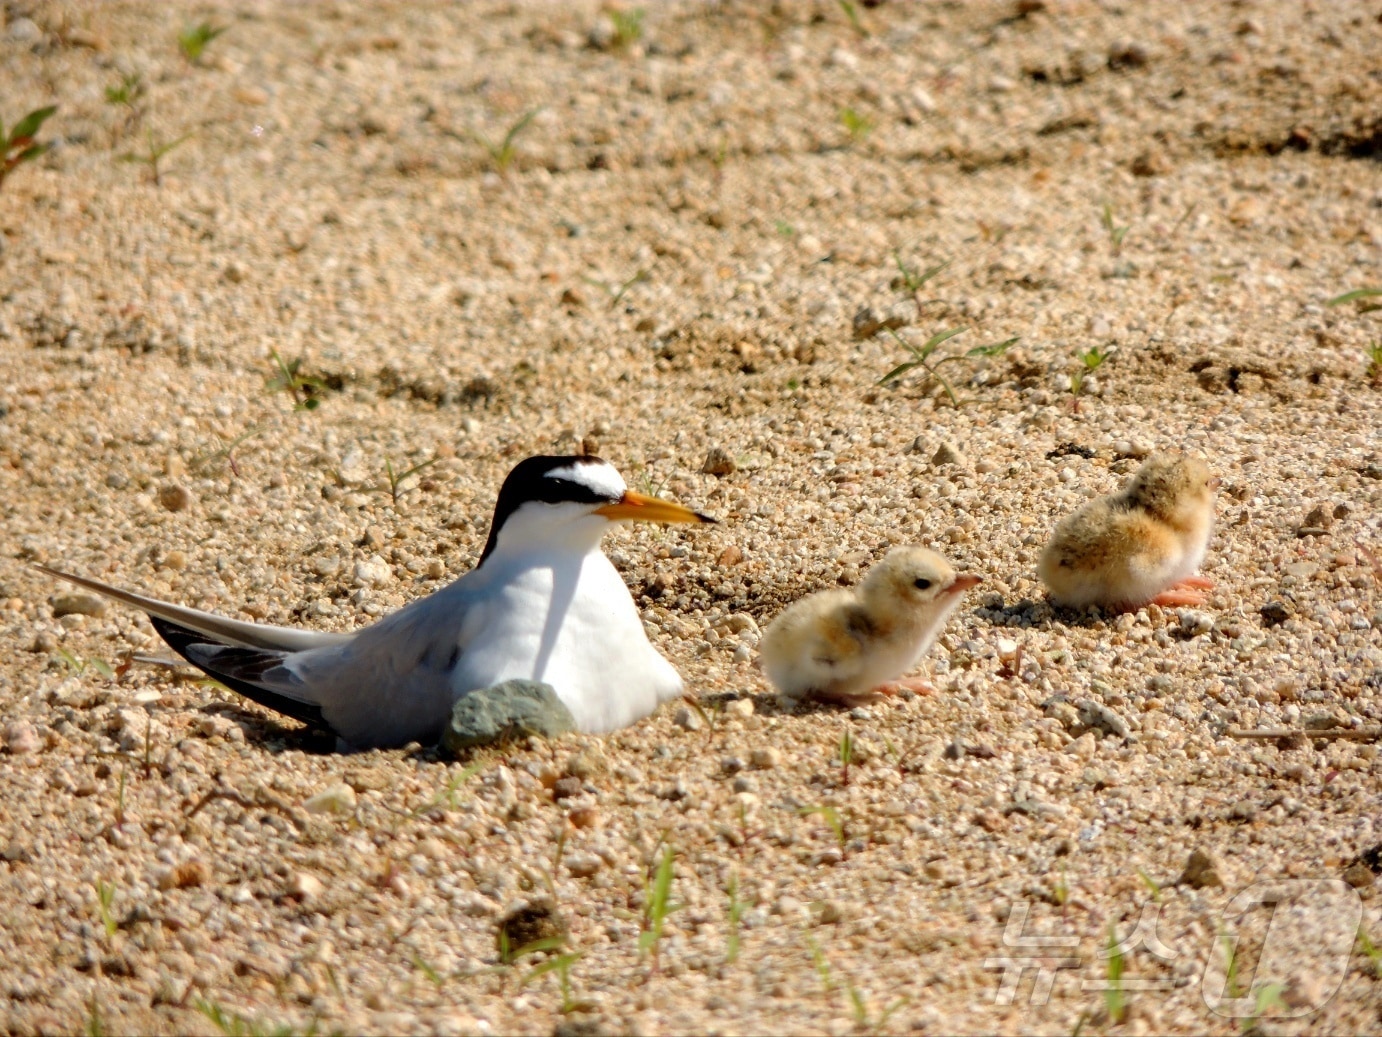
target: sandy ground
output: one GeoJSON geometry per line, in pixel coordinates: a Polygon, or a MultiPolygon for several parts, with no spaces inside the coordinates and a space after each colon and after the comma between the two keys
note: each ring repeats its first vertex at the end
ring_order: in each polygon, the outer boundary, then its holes
{"type": "Polygon", "coordinates": [[[1382,722],[1382,393],[1366,371],[1382,314],[1332,297],[1382,282],[1382,27],[1375,2],[667,3],[613,13],[591,4],[5,2],[0,42],[3,119],[57,103],[41,135],[56,147],[0,186],[0,696],[6,728],[0,759],[0,1032],[887,1032],[1342,1033],[1382,1029],[1377,899],[1382,767],[1368,729],[1382,722]],[[475,564],[501,477],[523,455],[587,447],[614,462],[631,482],[720,516],[712,530],[619,530],[606,541],[655,639],[700,699],[605,739],[575,738],[445,762],[427,747],[351,755],[191,675],[131,660],[160,647],[142,615],[77,597],[30,568],[45,561],[231,615],[345,631],[441,585],[475,564]],[[757,629],[802,592],[853,581],[892,544],[917,541],[984,576],[926,663],[937,692],[850,711],[783,709],[752,660],[757,629]],[[1055,519],[1122,481],[1149,449],[1198,449],[1225,480],[1205,570],[1219,585],[1203,608],[1102,617],[1051,610],[1033,570],[1055,519]],[[912,347],[959,327],[930,360],[1018,337],[1006,354],[940,367],[960,405],[920,367],[879,386],[912,347]],[[565,929],[565,948],[500,960],[501,918],[528,903],[509,947],[565,929]],[[1236,729],[1353,727],[1358,738],[1239,739],[1236,729]],[[193,64],[179,53],[178,33],[204,19],[226,28],[193,64]],[[673,907],[657,928],[653,876],[671,848],[673,907]],[[1113,352],[1075,400],[1068,379],[1092,347],[1113,352]],[[313,381],[295,404],[270,351],[313,381]],[[105,93],[136,74],[144,92],[122,106],[105,93]]]}

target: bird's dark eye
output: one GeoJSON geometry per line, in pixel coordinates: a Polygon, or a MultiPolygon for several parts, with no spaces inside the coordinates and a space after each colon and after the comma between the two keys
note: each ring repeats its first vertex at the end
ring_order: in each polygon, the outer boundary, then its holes
{"type": "Polygon", "coordinates": [[[932,580],[925,578],[919,578],[914,581],[914,585],[917,589],[926,590],[932,586],[932,580]]]}

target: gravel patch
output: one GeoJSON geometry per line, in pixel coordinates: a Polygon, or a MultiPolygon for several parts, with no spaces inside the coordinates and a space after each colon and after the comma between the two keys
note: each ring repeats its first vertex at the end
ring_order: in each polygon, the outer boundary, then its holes
{"type": "Polygon", "coordinates": [[[397,1033],[1089,1032],[1238,1034],[1241,1020],[1223,1012],[1223,931],[1284,990],[1263,1032],[1374,1032],[1382,1005],[1375,964],[1349,941],[1359,925],[1382,945],[1376,886],[1382,768],[1373,742],[1308,734],[1382,724],[1382,398],[1366,352],[1382,338],[1382,311],[1332,298],[1378,282],[1382,224],[1377,10],[1359,3],[1259,3],[651,4],[616,18],[597,3],[235,5],[190,9],[126,0],[99,4],[9,3],[0,15],[5,126],[46,103],[60,106],[39,136],[55,146],[0,186],[0,786],[0,1031],[216,1033],[238,1028],[397,1033]],[[525,738],[453,760],[426,746],[351,754],[175,665],[141,615],[56,586],[30,566],[51,563],[188,605],[266,622],[348,631],[442,586],[475,565],[501,478],[524,455],[598,450],[638,488],[720,518],[707,530],[621,528],[606,541],[655,642],[697,697],[609,737],[525,738]],[[985,581],[950,619],[923,667],[937,691],[853,710],[781,703],[754,663],[759,630],[802,594],[857,582],[892,546],[927,544],[985,581]],[[1033,571],[1055,521],[1163,449],[1198,451],[1224,481],[1204,568],[1217,585],[1201,608],[1109,614],[1052,609],[1033,571]],[[1110,932],[1123,939],[1128,1017],[1113,1019],[1105,992],[1110,932]],[[1243,891],[1271,897],[1296,959],[1277,957],[1243,891]],[[193,64],[176,35],[202,16],[226,28],[193,64]],[[132,109],[105,96],[135,71],[146,89],[132,109]],[[151,168],[119,157],[187,137],[151,168]],[[670,858],[670,912],[655,911],[658,870],[670,858]],[[1280,728],[1302,736],[1251,741],[1229,732],[1280,728]],[[1093,346],[1109,357],[1070,391],[1093,346]]]}

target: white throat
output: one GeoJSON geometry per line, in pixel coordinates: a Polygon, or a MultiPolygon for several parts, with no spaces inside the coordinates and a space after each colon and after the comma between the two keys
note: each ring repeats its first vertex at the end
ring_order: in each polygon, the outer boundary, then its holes
{"type": "Polygon", "coordinates": [[[499,562],[506,568],[527,558],[538,564],[555,556],[579,557],[599,550],[601,540],[612,524],[604,516],[593,513],[588,505],[571,503],[549,504],[529,502],[510,513],[499,532],[493,554],[484,561],[484,568],[499,562]]]}

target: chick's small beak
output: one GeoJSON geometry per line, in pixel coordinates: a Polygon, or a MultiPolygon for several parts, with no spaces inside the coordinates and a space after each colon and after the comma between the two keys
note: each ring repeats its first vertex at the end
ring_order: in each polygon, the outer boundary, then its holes
{"type": "Polygon", "coordinates": [[[957,575],[946,590],[951,593],[961,593],[981,583],[983,578],[972,574],[963,573],[957,575]]]}
{"type": "Polygon", "coordinates": [[[715,519],[672,502],[627,490],[619,501],[596,508],[594,512],[614,521],[635,521],[669,523],[715,523],[715,519]]]}
{"type": "Polygon", "coordinates": [[[1222,477],[1215,476],[1210,479],[1207,485],[1211,491],[1216,491],[1222,486],[1222,477]]]}

